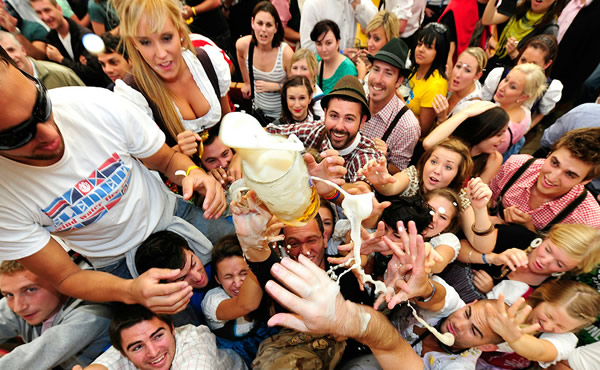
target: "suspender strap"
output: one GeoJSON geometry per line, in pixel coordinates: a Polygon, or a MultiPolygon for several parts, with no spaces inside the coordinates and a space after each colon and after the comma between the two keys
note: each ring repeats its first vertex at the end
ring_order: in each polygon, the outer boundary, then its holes
{"type": "Polygon", "coordinates": [[[255,98],[254,97],[254,82],[253,63],[254,47],[254,43],[250,42],[249,46],[248,59],[248,69],[250,81],[251,91],[251,99],[255,98]]]}
{"type": "Polygon", "coordinates": [[[208,78],[219,100],[221,97],[220,90],[217,75],[215,71],[212,63],[209,56],[203,48],[196,48],[196,54],[198,59],[201,63],[205,72],[206,72],[208,78]]]}
{"type": "Polygon", "coordinates": [[[542,229],[541,232],[547,232],[554,225],[561,222],[580,205],[587,196],[587,190],[584,188],[580,195],[571,202],[542,229]]]}
{"type": "Polygon", "coordinates": [[[530,166],[537,158],[532,157],[523,164],[511,177],[501,190],[496,200],[496,205],[493,210],[492,214],[497,214],[503,218],[503,210],[504,208],[502,203],[502,199],[504,195],[512,186],[518,179],[530,166]]]}
{"type": "Polygon", "coordinates": [[[318,83],[320,88],[323,89],[323,80],[324,66],[324,62],[325,61],[321,60],[320,72],[319,77],[319,83],[318,83]]]}
{"type": "Polygon", "coordinates": [[[394,118],[390,124],[388,128],[384,134],[381,139],[385,142],[393,130],[400,119],[406,112],[409,109],[407,105],[404,105],[394,118]]]}

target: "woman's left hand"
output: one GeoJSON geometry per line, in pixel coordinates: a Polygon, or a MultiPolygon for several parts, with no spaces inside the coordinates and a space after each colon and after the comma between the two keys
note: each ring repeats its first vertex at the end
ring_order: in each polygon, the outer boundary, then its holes
{"type": "Polygon", "coordinates": [[[494,286],[493,280],[491,276],[485,271],[481,270],[474,270],[473,275],[474,275],[473,279],[473,283],[476,288],[483,293],[486,294],[492,290],[494,286]]]}
{"type": "Polygon", "coordinates": [[[518,340],[524,335],[534,333],[540,329],[539,323],[523,326],[533,307],[526,305],[521,309],[525,302],[523,297],[518,298],[507,310],[504,300],[504,294],[500,294],[495,304],[491,303],[486,303],[486,311],[489,324],[493,331],[502,337],[509,344],[518,340]]]}
{"type": "Polygon", "coordinates": [[[280,90],[279,84],[274,82],[270,82],[262,80],[256,80],[255,83],[256,92],[258,93],[273,92],[279,92],[280,90]]]}

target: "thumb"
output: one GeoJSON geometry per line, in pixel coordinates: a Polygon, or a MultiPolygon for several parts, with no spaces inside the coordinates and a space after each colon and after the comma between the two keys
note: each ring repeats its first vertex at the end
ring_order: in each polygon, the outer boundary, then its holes
{"type": "Polygon", "coordinates": [[[304,156],[304,160],[306,164],[308,169],[310,170],[318,165],[314,157],[310,154],[306,153],[304,156]]]}

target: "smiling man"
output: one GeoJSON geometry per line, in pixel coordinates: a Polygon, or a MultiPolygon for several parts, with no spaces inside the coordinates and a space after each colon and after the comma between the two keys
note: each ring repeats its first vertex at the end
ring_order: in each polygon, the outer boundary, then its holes
{"type": "Polygon", "coordinates": [[[206,326],[198,326],[188,325],[174,329],[171,319],[167,316],[158,315],[140,305],[125,305],[116,310],[109,329],[109,334],[113,346],[100,356],[87,369],[110,369],[131,370],[138,369],[142,370],[151,369],[155,370],[182,369],[246,369],[245,365],[239,356],[232,351],[225,351],[217,348],[215,337],[206,326]]]}
{"type": "Polygon", "coordinates": [[[554,223],[569,223],[586,224],[600,229],[600,207],[592,195],[585,190],[584,186],[600,174],[600,128],[583,128],[570,131],[561,137],[553,146],[547,158],[534,160],[527,168],[525,163],[532,157],[528,155],[513,155],[503,165],[489,184],[493,194],[492,199],[498,210],[497,213],[505,222],[522,225],[533,231],[548,229],[554,223]],[[522,175],[517,173],[521,167],[526,168],[522,175]],[[508,184],[514,175],[514,183],[508,184]]]}
{"type": "Polygon", "coordinates": [[[415,146],[421,134],[419,122],[414,114],[396,94],[396,90],[402,85],[406,77],[410,74],[410,70],[406,68],[406,61],[408,57],[409,49],[402,40],[395,38],[386,44],[373,56],[369,55],[368,57],[372,64],[372,69],[368,75],[369,107],[372,114],[371,118],[362,126],[361,131],[365,136],[373,139],[386,156],[388,161],[388,166],[394,166],[393,172],[405,169],[411,160],[415,146]]]}
{"type": "Polygon", "coordinates": [[[51,284],[25,268],[16,261],[4,261],[0,266],[0,291],[4,297],[0,301],[0,342],[19,336],[26,342],[7,354],[0,357],[0,368],[6,369],[27,368],[49,369],[57,367],[70,369],[75,365],[88,365],[109,345],[108,328],[110,321],[110,309],[106,306],[67,297],[58,292],[51,284]]]}
{"type": "Polygon", "coordinates": [[[360,128],[370,117],[369,107],[362,86],[356,77],[348,75],[340,79],[330,93],[321,99],[321,104],[325,113],[324,121],[317,123],[307,123],[283,125],[270,125],[266,128],[268,132],[283,135],[295,134],[304,144],[307,148],[311,147],[321,152],[327,149],[336,149],[344,160],[347,172],[344,178],[346,182],[351,183],[355,182],[359,179],[358,170],[372,159],[377,159],[382,154],[376,149],[374,141],[360,134],[360,128]]]}

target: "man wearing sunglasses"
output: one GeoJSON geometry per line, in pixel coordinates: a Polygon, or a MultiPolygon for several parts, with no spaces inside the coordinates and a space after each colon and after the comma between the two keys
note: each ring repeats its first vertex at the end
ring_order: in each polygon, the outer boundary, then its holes
{"type": "Polygon", "coordinates": [[[159,280],[170,279],[178,274],[179,270],[152,269],[133,280],[127,261],[132,261],[137,246],[153,232],[169,228],[185,235],[201,256],[208,257],[212,244],[197,228],[204,230],[209,239],[213,240],[233,230],[232,224],[222,219],[216,220],[226,208],[225,198],[220,184],[198,167],[186,156],[166,146],[164,135],[142,111],[107,90],[78,87],[55,89],[48,92],[37,79],[19,70],[4,50],[0,49],[0,187],[0,260],[17,260],[29,270],[51,283],[63,294],[96,302],[113,301],[142,304],[157,312],[176,312],[184,308],[192,294],[192,289],[186,281],[159,285],[159,280]],[[160,180],[147,169],[158,170],[183,187],[185,199],[189,199],[194,190],[205,196],[203,211],[166,191],[160,180]],[[74,250],[87,257],[97,271],[82,270],[72,262],[68,255],[50,234],[63,238],[74,250]],[[191,225],[182,218],[190,220],[190,216],[195,217],[191,225]]]}

